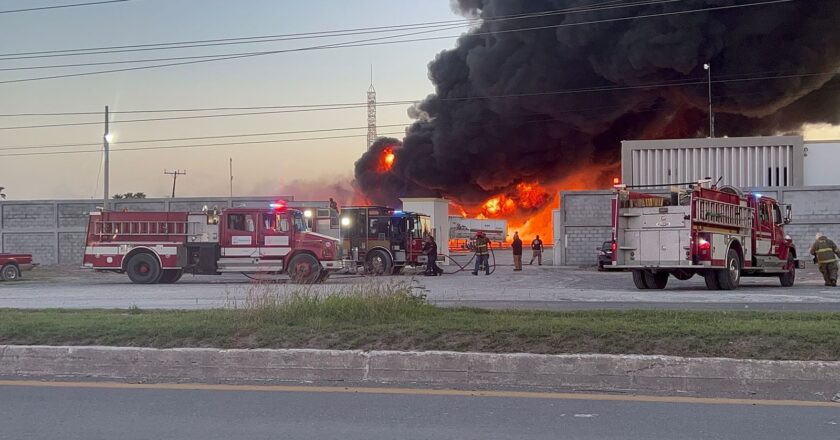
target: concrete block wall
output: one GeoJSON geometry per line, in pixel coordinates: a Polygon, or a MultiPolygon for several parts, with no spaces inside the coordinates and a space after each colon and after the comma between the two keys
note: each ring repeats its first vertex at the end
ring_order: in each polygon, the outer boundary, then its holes
{"type": "MultiPolygon", "coordinates": [[[[95,210],[102,205],[102,201],[82,200],[41,200],[37,201],[0,201],[0,252],[15,253],[31,253],[38,264],[45,265],[56,265],[81,266],[89,213],[95,210]]],[[[273,201],[280,199],[292,201],[293,197],[282,196],[278,197],[240,197],[231,199],[218,197],[164,199],[112,200],[110,208],[116,210],[159,211],[200,211],[203,206],[224,208],[230,206],[266,206],[273,201]]]]}
{"type": "MultiPolygon", "coordinates": [[[[561,205],[555,221],[555,261],[561,265],[594,265],[597,257],[596,248],[603,242],[611,239],[610,201],[613,196],[612,190],[602,191],[577,191],[561,192],[560,197],[561,205]]],[[[792,205],[793,222],[785,227],[786,233],[792,237],[801,257],[806,255],[816,233],[820,232],[840,243],[840,186],[812,186],[814,187],[752,188],[748,190],[777,200],[783,203],[792,205]]]]}

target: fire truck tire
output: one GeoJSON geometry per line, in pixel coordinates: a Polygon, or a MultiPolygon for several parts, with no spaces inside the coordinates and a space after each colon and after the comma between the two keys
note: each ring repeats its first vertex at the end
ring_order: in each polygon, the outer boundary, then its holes
{"type": "Polygon", "coordinates": [[[796,264],[795,259],[791,253],[789,252],[786,266],[789,271],[779,276],[781,286],[786,287],[793,287],[795,280],[795,272],[796,264]]]}
{"type": "Polygon", "coordinates": [[[183,273],[183,269],[164,269],[160,277],[159,282],[169,284],[176,283],[182,277],[183,273]]]}
{"type": "Polygon", "coordinates": [[[709,270],[704,274],[704,278],[706,286],[708,290],[720,290],[720,286],[718,282],[718,278],[716,272],[717,271],[709,270]]]}
{"type": "Polygon", "coordinates": [[[0,270],[0,279],[7,281],[13,281],[19,279],[21,274],[20,270],[14,263],[10,263],[3,266],[0,270]]]}
{"type": "Polygon", "coordinates": [[[401,275],[404,269],[404,266],[394,266],[392,272],[393,275],[401,275]]]}
{"type": "Polygon", "coordinates": [[[637,289],[643,290],[648,289],[648,287],[645,281],[644,271],[640,270],[633,270],[632,273],[634,285],[635,285],[637,289]]]}
{"type": "Polygon", "coordinates": [[[322,275],[322,267],[316,258],[309,254],[298,254],[291,259],[288,272],[292,282],[299,284],[313,284],[319,282],[322,275]]]}
{"type": "Polygon", "coordinates": [[[741,276],[741,271],[742,263],[738,253],[735,249],[729,249],[727,253],[726,264],[725,269],[715,271],[718,280],[718,284],[722,290],[734,290],[738,288],[741,276]]]}
{"type": "Polygon", "coordinates": [[[136,254],[130,258],[126,265],[126,272],[131,281],[137,284],[153,284],[158,282],[161,276],[162,272],[160,265],[154,255],[145,252],[136,254]]]}
{"type": "Polygon", "coordinates": [[[381,250],[372,250],[367,256],[365,266],[366,273],[373,275],[387,275],[392,273],[393,263],[390,256],[385,252],[381,250]]]}
{"type": "Polygon", "coordinates": [[[644,271],[645,284],[647,285],[649,289],[655,289],[660,290],[665,288],[667,284],[669,273],[667,272],[660,272],[654,273],[650,271],[644,271]]]}

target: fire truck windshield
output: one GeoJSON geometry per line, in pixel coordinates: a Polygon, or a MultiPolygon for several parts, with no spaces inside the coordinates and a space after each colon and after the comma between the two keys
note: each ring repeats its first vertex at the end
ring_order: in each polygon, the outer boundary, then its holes
{"type": "Polygon", "coordinates": [[[297,211],[293,211],[293,223],[295,231],[300,232],[304,232],[309,230],[306,220],[301,212],[297,211]]]}

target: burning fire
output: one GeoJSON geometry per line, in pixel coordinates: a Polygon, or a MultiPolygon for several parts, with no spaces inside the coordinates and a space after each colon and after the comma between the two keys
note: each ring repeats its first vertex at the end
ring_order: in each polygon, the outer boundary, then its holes
{"type": "Polygon", "coordinates": [[[544,186],[537,182],[527,182],[519,183],[511,192],[491,197],[474,209],[464,208],[458,208],[465,214],[469,213],[478,218],[505,218],[508,223],[508,242],[512,239],[513,233],[518,231],[521,239],[527,243],[538,235],[545,243],[552,243],[553,239],[552,210],[559,208],[558,192],[565,190],[603,189],[609,187],[609,182],[601,182],[599,177],[606,172],[614,170],[615,166],[597,167],[586,167],[562,180],[553,184],[544,186]]]}
{"type": "Polygon", "coordinates": [[[382,150],[378,163],[377,172],[383,173],[391,170],[393,166],[395,159],[395,155],[394,151],[392,147],[387,147],[382,150]]]}

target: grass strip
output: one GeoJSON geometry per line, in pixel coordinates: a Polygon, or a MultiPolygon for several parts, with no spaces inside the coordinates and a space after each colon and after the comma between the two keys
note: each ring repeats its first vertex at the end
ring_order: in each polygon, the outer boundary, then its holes
{"type": "Polygon", "coordinates": [[[439,350],[495,352],[645,354],[766,359],[840,360],[840,313],[800,312],[654,311],[647,310],[550,312],[546,311],[496,311],[466,308],[442,308],[430,305],[406,288],[391,286],[363,294],[356,292],[326,296],[286,292],[266,294],[264,286],[259,297],[251,297],[243,308],[186,311],[129,309],[125,310],[0,309],[0,344],[137,346],[146,347],[294,348],[409,350],[439,350]]]}

